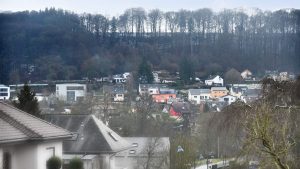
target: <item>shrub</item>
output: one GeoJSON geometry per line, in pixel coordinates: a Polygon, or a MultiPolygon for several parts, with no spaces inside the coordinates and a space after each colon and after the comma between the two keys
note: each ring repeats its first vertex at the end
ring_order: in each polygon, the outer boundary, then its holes
{"type": "Polygon", "coordinates": [[[62,165],[61,159],[58,157],[54,156],[48,159],[46,164],[47,168],[48,169],[60,169],[61,167],[61,163],[62,165]]]}
{"type": "Polygon", "coordinates": [[[72,159],[71,158],[69,165],[69,169],[83,169],[83,164],[82,160],[76,157],[72,159]]]}

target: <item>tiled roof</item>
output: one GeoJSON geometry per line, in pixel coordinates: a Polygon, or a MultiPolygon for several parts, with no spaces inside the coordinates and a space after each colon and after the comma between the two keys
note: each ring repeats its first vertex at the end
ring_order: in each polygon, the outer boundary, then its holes
{"type": "Polygon", "coordinates": [[[63,143],[63,149],[64,153],[69,154],[86,154],[84,153],[93,154],[98,154],[115,153],[131,147],[129,143],[108,127],[101,121],[93,115],[61,115],[55,114],[57,115],[45,115],[45,119],[50,122],[61,127],[66,129],[74,133],[78,136],[72,140],[65,140],[63,143]]]}
{"type": "Polygon", "coordinates": [[[61,128],[51,124],[43,120],[31,115],[12,106],[6,103],[0,102],[0,143],[8,143],[21,141],[40,140],[56,139],[69,138],[72,136],[70,132],[61,128]]]}

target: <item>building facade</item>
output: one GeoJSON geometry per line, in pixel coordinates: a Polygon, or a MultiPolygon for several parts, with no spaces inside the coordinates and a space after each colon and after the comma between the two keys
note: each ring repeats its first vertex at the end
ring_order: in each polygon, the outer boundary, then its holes
{"type": "Polygon", "coordinates": [[[10,97],[10,88],[8,86],[2,85],[0,83],[0,100],[8,100],[10,97]]]}
{"type": "Polygon", "coordinates": [[[56,84],[56,97],[60,100],[62,100],[68,102],[75,102],[79,100],[84,99],[86,95],[87,89],[85,84],[69,83],[65,83],[67,84],[56,84]]]}

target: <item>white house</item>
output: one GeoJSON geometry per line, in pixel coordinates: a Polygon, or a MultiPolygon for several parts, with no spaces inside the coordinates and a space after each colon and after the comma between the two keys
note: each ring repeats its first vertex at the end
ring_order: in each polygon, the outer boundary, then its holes
{"type": "Polygon", "coordinates": [[[223,78],[222,78],[218,75],[211,77],[206,80],[205,79],[205,84],[209,86],[215,85],[222,86],[224,85],[223,78]]]}
{"type": "Polygon", "coordinates": [[[244,70],[241,74],[241,76],[243,79],[247,79],[251,78],[252,74],[253,73],[249,70],[248,69],[244,70]]]}
{"type": "Polygon", "coordinates": [[[197,104],[200,104],[201,101],[209,100],[211,95],[211,93],[210,89],[189,89],[188,92],[188,100],[197,104]]]}
{"type": "Polygon", "coordinates": [[[221,97],[220,96],[219,101],[227,102],[228,106],[229,105],[236,101],[237,99],[237,97],[230,95],[226,95],[221,97]]]}
{"type": "Polygon", "coordinates": [[[68,102],[75,102],[81,99],[85,99],[84,98],[86,95],[87,89],[86,84],[70,83],[67,83],[63,84],[56,84],[56,97],[60,100],[62,100],[68,102]]]}
{"type": "Polygon", "coordinates": [[[0,100],[8,100],[10,97],[10,87],[0,84],[0,100]]]}
{"type": "Polygon", "coordinates": [[[20,110],[19,110],[12,106],[2,102],[0,102],[0,169],[46,169],[46,162],[50,157],[55,156],[62,158],[62,143],[64,139],[68,139],[72,137],[72,134],[66,130],[63,129],[38,118],[20,110]]]}

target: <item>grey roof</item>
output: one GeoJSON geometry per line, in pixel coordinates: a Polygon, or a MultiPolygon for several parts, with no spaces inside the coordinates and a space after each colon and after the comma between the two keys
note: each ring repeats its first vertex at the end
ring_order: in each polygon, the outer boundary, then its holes
{"type": "Polygon", "coordinates": [[[210,89],[189,89],[190,94],[193,95],[207,94],[211,93],[210,89]]]}
{"type": "Polygon", "coordinates": [[[54,115],[45,115],[45,119],[50,122],[66,129],[74,133],[78,136],[71,140],[65,140],[63,143],[63,150],[65,154],[100,154],[115,153],[126,149],[131,147],[129,143],[108,127],[101,121],[93,115],[63,115],[58,114],[54,115]]]}
{"type": "Polygon", "coordinates": [[[116,156],[147,156],[147,149],[150,147],[154,147],[154,156],[160,156],[165,154],[163,153],[165,153],[169,154],[170,142],[169,137],[123,137],[131,144],[131,148],[126,151],[123,151],[116,154],[116,156]],[[134,153],[130,153],[130,151],[134,151],[134,153]]]}
{"type": "Polygon", "coordinates": [[[24,141],[38,140],[61,139],[69,138],[72,136],[71,133],[66,130],[51,124],[43,120],[31,115],[3,102],[0,102],[0,143],[8,143],[24,141]]]}
{"type": "Polygon", "coordinates": [[[118,94],[124,94],[125,92],[124,85],[122,84],[116,84],[118,85],[108,86],[110,85],[105,85],[103,86],[103,90],[105,93],[118,94]]]}
{"type": "Polygon", "coordinates": [[[167,85],[163,84],[139,84],[139,87],[142,88],[148,89],[149,88],[167,88],[167,85]]]}
{"type": "Polygon", "coordinates": [[[176,90],[167,88],[161,88],[159,89],[160,93],[161,94],[176,94],[176,90]]]}
{"type": "Polygon", "coordinates": [[[217,91],[222,90],[227,90],[226,87],[211,87],[212,92],[214,89],[214,91],[217,90],[217,91]]]}
{"type": "Polygon", "coordinates": [[[245,96],[252,97],[258,97],[261,93],[261,89],[249,89],[245,91],[243,95],[245,96]]]}

